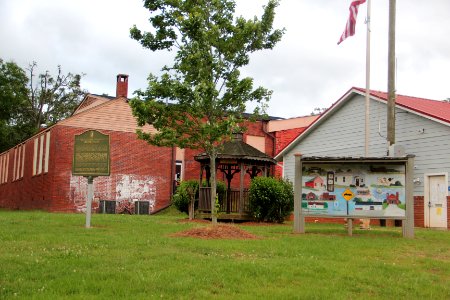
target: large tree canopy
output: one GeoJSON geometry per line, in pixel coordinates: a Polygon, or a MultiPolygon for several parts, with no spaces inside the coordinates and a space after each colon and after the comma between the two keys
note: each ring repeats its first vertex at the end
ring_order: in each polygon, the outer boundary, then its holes
{"type": "Polygon", "coordinates": [[[81,101],[85,93],[80,86],[80,82],[82,75],[69,73],[64,74],[61,68],[58,64],[56,76],[53,76],[47,71],[36,76],[35,71],[37,65],[34,61],[28,68],[29,74],[29,88],[28,107],[30,116],[34,123],[37,130],[43,125],[50,126],[61,120],[70,116],[81,101]]]}
{"type": "Polygon", "coordinates": [[[81,76],[77,74],[63,74],[60,65],[56,77],[51,76],[48,71],[42,74],[36,75],[36,63],[32,63],[26,71],[21,68],[14,62],[5,62],[0,58],[0,152],[12,147],[37,132],[43,125],[50,126],[70,115],[78,105],[82,98],[84,92],[80,88],[80,80],[81,76]]]}
{"type": "MultiPolygon", "coordinates": [[[[219,145],[238,128],[244,117],[247,102],[256,101],[255,114],[263,113],[272,92],[262,87],[253,88],[253,79],[249,77],[242,78],[239,69],[249,63],[251,53],[265,49],[272,49],[281,38],[285,29],[273,30],[273,22],[278,1],[269,0],[261,17],[247,20],[242,17],[235,18],[235,0],[145,0],[144,5],[150,12],[150,22],[153,28],[153,32],[143,32],[135,26],[130,30],[131,37],[140,42],[142,46],[153,51],[162,50],[177,50],[173,65],[163,67],[161,77],[150,73],[148,89],[137,92],[138,98],[132,101],[131,105],[140,125],[151,124],[159,131],[154,134],[139,132],[139,136],[152,144],[162,146],[178,146],[205,150],[211,160],[211,168],[215,170],[215,160],[219,145]]],[[[211,172],[212,195],[211,200],[215,200],[215,172],[211,172]]]]}
{"type": "Polygon", "coordinates": [[[33,133],[33,129],[26,125],[28,121],[27,115],[23,109],[27,106],[28,92],[28,87],[27,89],[28,80],[25,71],[13,62],[5,62],[0,58],[0,152],[1,152],[13,146],[33,133]]]}
{"type": "Polygon", "coordinates": [[[15,115],[18,108],[26,101],[28,94],[27,85],[28,79],[23,69],[13,62],[4,62],[0,57],[0,100],[1,98],[0,107],[0,120],[10,120],[15,115]]]}

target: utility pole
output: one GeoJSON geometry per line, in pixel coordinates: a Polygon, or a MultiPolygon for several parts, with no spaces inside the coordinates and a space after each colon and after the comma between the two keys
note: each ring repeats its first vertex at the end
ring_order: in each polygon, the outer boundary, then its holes
{"type": "Polygon", "coordinates": [[[366,44],[366,81],[365,104],[365,156],[368,157],[370,153],[369,151],[370,145],[370,139],[369,141],[370,133],[370,65],[370,47],[371,30],[370,26],[371,22],[371,0],[367,1],[367,17],[366,21],[367,25],[366,44]]]}
{"type": "Polygon", "coordinates": [[[389,0],[389,29],[388,52],[388,89],[387,112],[387,137],[388,147],[395,144],[395,103],[396,99],[395,80],[395,34],[396,12],[396,0],[389,0]]]}

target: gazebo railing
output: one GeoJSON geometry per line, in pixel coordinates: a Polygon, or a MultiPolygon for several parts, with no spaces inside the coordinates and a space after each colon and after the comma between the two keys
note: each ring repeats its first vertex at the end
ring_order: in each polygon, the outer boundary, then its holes
{"type": "MultiPolygon", "coordinates": [[[[227,191],[224,199],[219,199],[220,204],[220,213],[241,213],[240,209],[241,205],[240,200],[240,191],[233,189],[229,192],[227,191]]],[[[198,211],[207,212],[211,211],[211,187],[200,187],[199,194],[198,211]]],[[[249,193],[248,189],[243,189],[242,206],[242,213],[245,214],[249,212],[249,193]]]]}
{"type": "Polygon", "coordinates": [[[211,210],[211,188],[209,187],[200,187],[199,191],[199,195],[198,210],[201,211],[210,212],[211,210]]]}

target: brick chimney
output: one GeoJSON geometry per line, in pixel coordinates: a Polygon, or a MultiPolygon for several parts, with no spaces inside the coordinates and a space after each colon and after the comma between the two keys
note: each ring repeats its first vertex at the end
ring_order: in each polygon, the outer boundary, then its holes
{"type": "Polygon", "coordinates": [[[127,98],[128,94],[128,75],[124,74],[118,74],[117,77],[116,93],[116,97],[123,97],[127,98]]]}

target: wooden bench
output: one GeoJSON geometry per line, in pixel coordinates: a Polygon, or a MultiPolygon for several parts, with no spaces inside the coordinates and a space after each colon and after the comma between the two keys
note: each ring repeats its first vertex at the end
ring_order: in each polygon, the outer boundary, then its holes
{"type": "Polygon", "coordinates": [[[301,214],[300,217],[307,217],[324,218],[345,219],[347,219],[347,227],[348,235],[352,237],[353,227],[353,220],[356,219],[368,219],[389,220],[402,220],[402,227],[404,233],[405,227],[405,222],[403,222],[407,218],[404,216],[395,216],[397,217],[389,216],[368,216],[356,215],[334,216],[329,215],[307,214],[301,214]]]}

